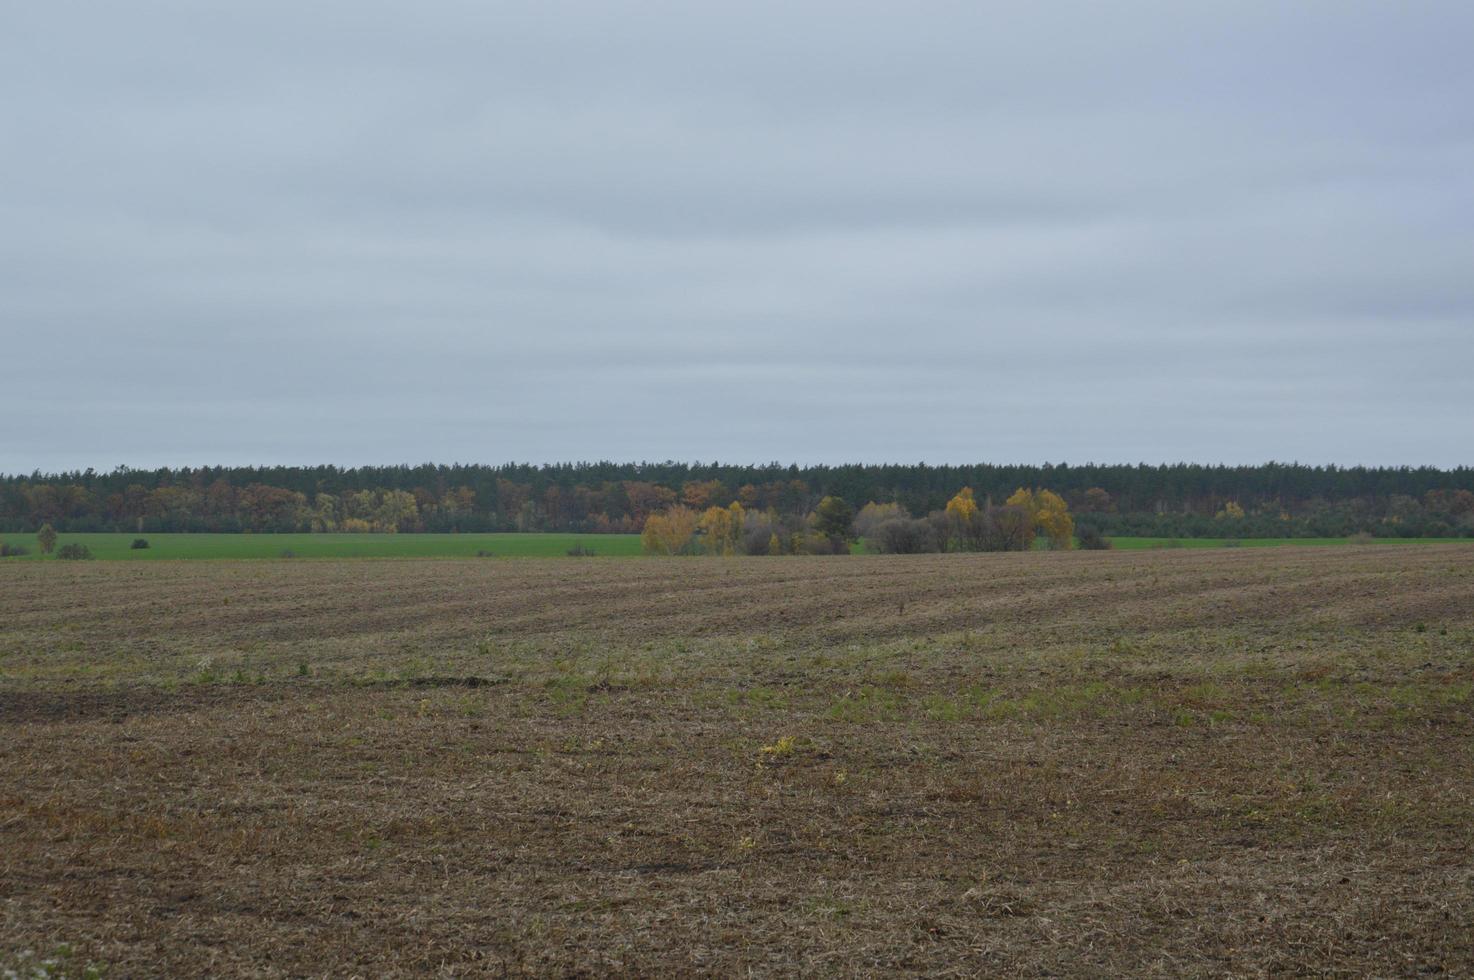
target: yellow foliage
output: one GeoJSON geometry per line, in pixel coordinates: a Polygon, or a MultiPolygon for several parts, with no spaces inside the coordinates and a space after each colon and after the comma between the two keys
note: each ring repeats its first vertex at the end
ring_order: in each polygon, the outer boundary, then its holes
{"type": "Polygon", "coordinates": [[[1231,519],[1235,520],[1244,518],[1245,512],[1241,505],[1231,500],[1225,503],[1224,508],[1217,513],[1216,517],[1219,519],[1231,519]]]}
{"type": "Polygon", "coordinates": [[[1061,497],[1049,490],[1039,490],[1034,494],[1036,526],[1044,533],[1049,540],[1051,549],[1066,550],[1073,546],[1074,523],[1066,503],[1061,497]]]}
{"type": "Polygon", "coordinates": [[[1007,506],[1020,508],[1029,514],[1032,528],[1047,537],[1050,549],[1065,550],[1073,548],[1074,523],[1064,499],[1050,490],[1040,489],[1020,488],[1005,501],[1007,506]]]}
{"type": "Polygon", "coordinates": [[[970,487],[964,487],[946,504],[946,512],[948,516],[962,523],[967,523],[975,516],[978,510],[973,491],[970,487]]]}
{"type": "Polygon", "coordinates": [[[730,541],[732,553],[737,553],[740,549],[746,522],[746,510],[739,502],[733,501],[728,508],[730,527],[730,541]]]}
{"type": "Polygon", "coordinates": [[[642,533],[642,548],[646,554],[659,555],[675,555],[683,553],[687,548],[697,528],[699,518],[694,510],[677,504],[663,512],[649,515],[642,533]]]}
{"type": "Polygon", "coordinates": [[[1033,491],[1026,488],[1020,488],[1004,502],[1008,506],[1019,506],[1025,508],[1032,514],[1036,512],[1038,508],[1033,491]]]}
{"type": "Polygon", "coordinates": [[[707,553],[715,555],[729,555],[733,553],[733,536],[731,526],[731,514],[726,508],[714,506],[705,511],[697,524],[702,533],[702,546],[707,553]]]}
{"type": "Polygon", "coordinates": [[[699,519],[698,526],[702,533],[702,547],[708,554],[729,556],[736,553],[740,544],[746,516],[746,512],[740,503],[734,502],[727,508],[713,506],[707,509],[699,519]]]}
{"type": "Polygon", "coordinates": [[[709,553],[721,554],[727,540],[729,515],[724,508],[712,506],[706,509],[699,520],[698,527],[703,536],[702,541],[703,548],[709,553]]]}

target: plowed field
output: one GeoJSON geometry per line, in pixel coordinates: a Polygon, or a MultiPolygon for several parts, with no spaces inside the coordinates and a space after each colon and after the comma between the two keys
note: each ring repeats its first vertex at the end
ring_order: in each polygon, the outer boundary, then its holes
{"type": "Polygon", "coordinates": [[[1474,974],[1474,545],[1342,548],[840,558],[19,563],[0,566],[0,971],[59,956],[58,971],[106,966],[108,976],[819,973],[1474,974]]]}

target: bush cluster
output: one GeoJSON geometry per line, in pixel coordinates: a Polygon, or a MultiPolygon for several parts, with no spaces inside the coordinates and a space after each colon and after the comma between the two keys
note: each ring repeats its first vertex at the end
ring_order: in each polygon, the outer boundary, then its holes
{"type": "Polygon", "coordinates": [[[1077,527],[1076,535],[1078,547],[1083,550],[1106,550],[1111,548],[1111,543],[1102,533],[1099,528],[1092,524],[1082,524],[1077,527]]]}

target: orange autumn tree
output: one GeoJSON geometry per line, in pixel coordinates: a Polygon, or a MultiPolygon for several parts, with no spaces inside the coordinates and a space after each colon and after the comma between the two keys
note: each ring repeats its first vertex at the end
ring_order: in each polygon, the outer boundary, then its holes
{"type": "Polygon", "coordinates": [[[683,486],[681,502],[692,509],[700,511],[715,505],[716,501],[725,493],[725,486],[719,481],[715,480],[686,482],[683,486]]]}

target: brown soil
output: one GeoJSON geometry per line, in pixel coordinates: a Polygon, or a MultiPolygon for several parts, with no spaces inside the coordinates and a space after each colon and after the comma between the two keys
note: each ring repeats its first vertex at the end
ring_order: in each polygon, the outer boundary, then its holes
{"type": "Polygon", "coordinates": [[[70,946],[62,972],[106,964],[108,975],[846,974],[1474,974],[1474,547],[1450,546],[881,558],[0,564],[0,972],[70,946]]]}

